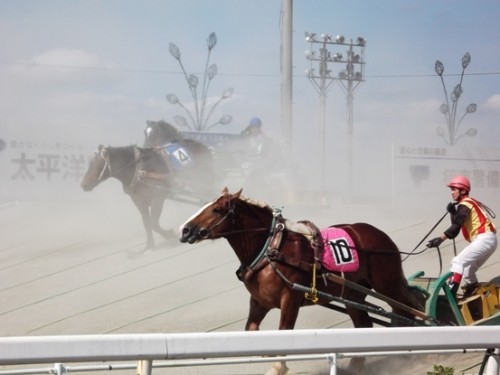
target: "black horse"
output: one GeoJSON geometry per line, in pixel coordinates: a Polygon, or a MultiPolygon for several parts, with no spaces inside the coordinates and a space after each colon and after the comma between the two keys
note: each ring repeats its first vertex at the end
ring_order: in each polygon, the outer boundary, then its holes
{"type": "Polygon", "coordinates": [[[145,149],[134,146],[120,147],[105,147],[100,145],[94,155],[90,160],[88,169],[83,178],[81,185],[84,191],[91,191],[100,183],[111,177],[118,179],[122,184],[124,191],[129,195],[140,212],[147,237],[146,249],[153,249],[155,245],[153,231],[157,232],[165,239],[173,238],[175,231],[163,229],[158,222],[162,212],[164,201],[169,195],[171,191],[171,177],[167,171],[163,157],[153,149],[145,149]]]}
{"type": "MultiPolygon", "coordinates": [[[[257,155],[252,148],[251,133],[248,127],[238,135],[234,134],[219,144],[209,147],[200,142],[189,139],[174,126],[163,120],[158,121],[147,121],[147,125],[144,131],[145,137],[144,147],[157,147],[171,143],[194,142],[199,147],[211,150],[210,165],[202,168],[201,171],[210,171],[210,177],[205,181],[211,181],[213,185],[204,189],[203,196],[210,200],[210,190],[215,191],[218,186],[226,185],[228,178],[239,178],[246,191],[260,199],[285,202],[293,199],[293,193],[296,188],[298,178],[296,168],[291,162],[284,157],[280,145],[270,138],[264,135],[262,137],[262,150],[257,155]]],[[[189,184],[196,188],[199,183],[195,181],[189,184]]],[[[201,132],[201,136],[207,135],[201,132]]],[[[201,175],[197,172],[197,176],[201,175]]]]}
{"type": "Polygon", "coordinates": [[[148,120],[146,123],[146,128],[144,131],[145,139],[143,147],[150,147],[161,146],[170,143],[177,142],[180,140],[185,139],[184,135],[174,126],[167,122],[163,120],[155,121],[148,120]]]}
{"type": "Polygon", "coordinates": [[[144,130],[145,138],[143,147],[148,148],[153,148],[162,154],[171,161],[170,167],[175,173],[174,189],[177,193],[186,195],[192,198],[198,198],[199,201],[205,201],[212,198],[213,194],[219,187],[216,187],[217,173],[215,166],[213,150],[205,144],[196,140],[188,138],[178,131],[174,126],[163,120],[157,121],[152,121],[148,120],[146,129],[144,130]],[[192,157],[196,154],[196,158],[192,157]]]}

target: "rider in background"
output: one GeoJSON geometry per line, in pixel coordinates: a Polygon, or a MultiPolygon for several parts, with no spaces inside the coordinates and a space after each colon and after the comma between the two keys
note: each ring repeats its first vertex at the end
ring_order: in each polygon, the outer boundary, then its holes
{"type": "MultiPolygon", "coordinates": [[[[253,117],[249,122],[248,126],[240,133],[245,143],[247,148],[246,154],[247,158],[243,166],[247,173],[247,177],[245,183],[245,190],[252,194],[259,191],[267,190],[268,193],[274,189],[278,190],[290,185],[288,181],[289,177],[289,169],[279,144],[265,134],[262,129],[262,123],[261,119],[257,117],[253,117]]],[[[276,197],[266,197],[272,199],[276,197]]]]}
{"type": "Polygon", "coordinates": [[[257,117],[253,117],[250,121],[248,126],[242,131],[242,137],[246,139],[248,143],[249,149],[249,157],[258,157],[262,156],[265,141],[267,137],[264,134],[262,130],[262,123],[261,119],[257,117]]]}
{"type": "Polygon", "coordinates": [[[262,131],[262,123],[261,119],[257,117],[253,117],[250,121],[248,126],[240,133],[246,142],[248,147],[247,155],[250,163],[255,164],[255,169],[260,169],[264,168],[269,172],[283,167],[284,160],[279,145],[277,144],[262,131]]]}
{"type": "Polygon", "coordinates": [[[463,176],[454,176],[447,186],[451,189],[451,195],[454,202],[448,203],[447,210],[451,216],[451,226],[440,236],[429,241],[427,247],[439,247],[444,240],[456,238],[461,230],[464,237],[469,244],[456,256],[452,259],[450,271],[454,273],[449,281],[449,286],[453,295],[456,295],[462,279],[465,283],[463,289],[465,297],[472,295],[478,285],[478,280],[476,274],[477,270],[484,264],[497,248],[497,243],[496,228],[488,216],[489,213],[494,219],[495,214],[486,206],[477,200],[469,196],[471,185],[467,177],[463,176]]]}

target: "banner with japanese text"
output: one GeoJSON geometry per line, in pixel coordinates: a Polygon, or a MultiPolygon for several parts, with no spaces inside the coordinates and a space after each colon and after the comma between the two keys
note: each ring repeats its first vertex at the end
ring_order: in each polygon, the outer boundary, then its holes
{"type": "Polygon", "coordinates": [[[454,175],[465,175],[470,179],[474,194],[489,195],[498,195],[500,191],[500,149],[462,146],[452,146],[433,147],[414,145],[395,145],[393,149],[393,194],[398,195],[404,195],[408,193],[431,193],[445,186],[454,175]]]}
{"type": "Polygon", "coordinates": [[[82,191],[79,185],[88,164],[88,159],[93,151],[91,147],[87,147],[77,141],[40,141],[22,138],[18,139],[2,140],[3,147],[0,153],[0,197],[1,201],[45,199],[51,200],[63,197],[69,197],[82,191]]]}

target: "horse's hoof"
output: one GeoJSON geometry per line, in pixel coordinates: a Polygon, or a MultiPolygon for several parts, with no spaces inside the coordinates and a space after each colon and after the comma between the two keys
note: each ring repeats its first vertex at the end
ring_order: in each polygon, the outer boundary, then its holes
{"type": "Polygon", "coordinates": [[[272,367],[265,375],[293,375],[293,373],[289,372],[285,362],[275,362],[272,367]]]}
{"type": "Polygon", "coordinates": [[[365,366],[365,357],[352,357],[350,361],[347,369],[350,373],[354,375],[358,375],[362,374],[363,371],[365,366]]]}

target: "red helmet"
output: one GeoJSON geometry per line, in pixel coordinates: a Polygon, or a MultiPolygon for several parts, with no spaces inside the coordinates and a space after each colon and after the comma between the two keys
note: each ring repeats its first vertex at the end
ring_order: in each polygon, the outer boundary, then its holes
{"type": "Polygon", "coordinates": [[[471,187],[470,182],[468,178],[464,176],[460,175],[452,178],[450,182],[449,182],[447,186],[451,188],[452,187],[465,190],[470,193],[471,187]]]}

